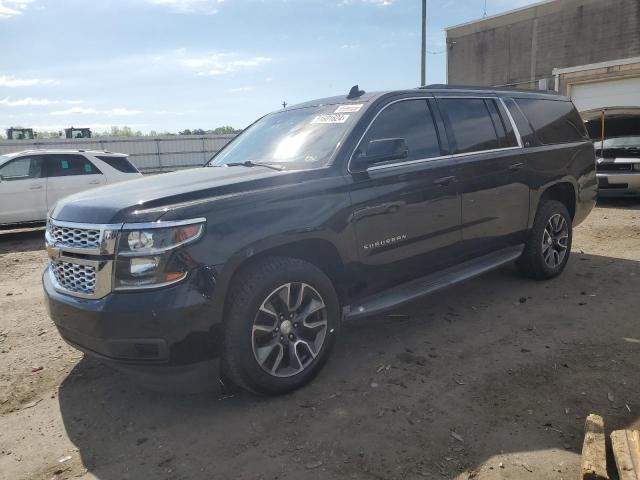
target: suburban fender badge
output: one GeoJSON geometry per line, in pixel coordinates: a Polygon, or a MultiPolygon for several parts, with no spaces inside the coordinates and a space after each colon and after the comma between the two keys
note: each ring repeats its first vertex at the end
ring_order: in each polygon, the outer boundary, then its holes
{"type": "Polygon", "coordinates": [[[365,250],[369,250],[383,247],[391,245],[407,239],[407,234],[402,234],[382,240],[373,242],[372,243],[364,244],[363,247],[365,250]]]}

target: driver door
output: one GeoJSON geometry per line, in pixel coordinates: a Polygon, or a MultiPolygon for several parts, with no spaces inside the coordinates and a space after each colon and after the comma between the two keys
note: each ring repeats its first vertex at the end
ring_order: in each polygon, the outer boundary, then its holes
{"type": "Polygon", "coordinates": [[[0,167],[0,224],[7,224],[40,221],[45,221],[47,212],[46,197],[46,179],[43,174],[43,164],[42,157],[38,155],[16,157],[0,167]]]}
{"type": "Polygon", "coordinates": [[[461,202],[455,177],[455,161],[443,153],[436,123],[440,118],[426,98],[394,101],[383,107],[369,127],[355,153],[365,152],[371,141],[390,138],[404,139],[409,150],[407,158],[370,166],[367,171],[350,175],[354,183],[351,189],[353,212],[352,217],[357,238],[360,262],[374,290],[422,276],[450,265],[455,258],[454,251],[461,243],[461,202]]]}

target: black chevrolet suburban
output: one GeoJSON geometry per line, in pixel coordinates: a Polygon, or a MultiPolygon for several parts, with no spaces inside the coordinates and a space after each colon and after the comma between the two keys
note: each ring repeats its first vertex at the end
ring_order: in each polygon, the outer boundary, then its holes
{"type": "Polygon", "coordinates": [[[60,201],[50,213],[45,237],[50,262],[42,277],[50,314],[63,338],[78,349],[112,363],[161,372],[219,360],[221,374],[254,393],[278,394],[297,388],[315,376],[327,360],[343,321],[382,312],[515,260],[522,274],[535,279],[551,279],[563,270],[569,258],[573,227],[583,221],[595,204],[597,193],[594,148],[570,99],[550,93],[432,85],[414,90],[366,93],[355,87],[346,95],[298,104],[262,117],[222,149],[205,167],[149,177],[82,193],[60,201]]]}

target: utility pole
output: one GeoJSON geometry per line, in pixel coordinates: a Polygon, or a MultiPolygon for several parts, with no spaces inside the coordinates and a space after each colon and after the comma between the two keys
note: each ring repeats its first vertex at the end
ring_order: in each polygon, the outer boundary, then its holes
{"type": "Polygon", "coordinates": [[[422,27],[421,62],[421,86],[424,86],[426,83],[426,6],[426,0],[422,0],[422,27]]]}

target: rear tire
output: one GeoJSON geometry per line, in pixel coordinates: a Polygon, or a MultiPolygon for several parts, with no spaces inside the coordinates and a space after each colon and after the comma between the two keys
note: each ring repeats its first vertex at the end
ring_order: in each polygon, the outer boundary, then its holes
{"type": "Polygon", "coordinates": [[[572,239],[572,220],[566,206],[557,200],[547,200],[539,206],[533,225],[526,242],[525,248],[522,255],[517,262],[518,269],[523,275],[534,279],[543,280],[552,278],[560,274],[567,264],[570,254],[572,239]]]}
{"type": "Polygon", "coordinates": [[[226,373],[234,383],[247,390],[257,393],[273,395],[285,393],[301,387],[315,377],[327,360],[340,327],[340,311],[338,298],[331,281],[321,270],[309,263],[299,259],[284,257],[271,257],[260,261],[242,271],[231,287],[229,306],[226,311],[223,356],[223,363],[226,373]]]}

